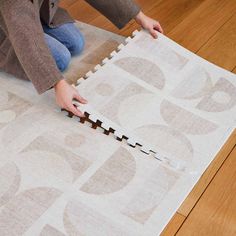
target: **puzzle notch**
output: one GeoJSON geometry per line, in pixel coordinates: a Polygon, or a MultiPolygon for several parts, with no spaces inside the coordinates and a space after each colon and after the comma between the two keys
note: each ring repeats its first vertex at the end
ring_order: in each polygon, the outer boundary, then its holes
{"type": "MultiPolygon", "coordinates": [[[[84,123],[90,122],[91,123],[90,127],[96,129],[101,128],[104,134],[112,136],[118,140],[122,142],[124,140],[130,146],[134,148],[138,148],[144,153],[160,161],[163,165],[167,165],[177,170],[182,170],[185,168],[184,164],[180,161],[165,157],[169,155],[160,154],[160,152],[158,152],[151,147],[146,144],[142,141],[133,136],[129,135],[128,132],[107,119],[100,114],[99,114],[87,104],[82,105],[77,102],[73,102],[75,106],[79,107],[82,112],[86,114],[86,119],[78,119],[79,122],[84,123]]],[[[140,32],[135,30],[130,37],[126,37],[124,44],[120,44],[117,49],[111,52],[109,56],[103,59],[101,63],[96,65],[94,69],[85,74],[85,76],[77,80],[76,85],[74,85],[75,88],[86,80],[90,78],[92,75],[98,71],[105,65],[122,50],[123,50],[125,46],[131,42],[140,32]]],[[[68,113],[68,117],[72,118],[74,116],[68,113]]]]}
{"type": "Polygon", "coordinates": [[[132,41],[132,39],[136,37],[139,33],[138,29],[137,31],[136,29],[132,34],[131,36],[127,37],[124,41],[124,43],[122,43],[113,51],[106,57],[90,71],[86,73],[83,77],[78,79],[75,83],[74,85],[77,86],[82,83],[87,79],[93,75],[96,71],[100,70],[100,68],[110,61],[113,57],[123,49],[126,45],[132,41]]]}

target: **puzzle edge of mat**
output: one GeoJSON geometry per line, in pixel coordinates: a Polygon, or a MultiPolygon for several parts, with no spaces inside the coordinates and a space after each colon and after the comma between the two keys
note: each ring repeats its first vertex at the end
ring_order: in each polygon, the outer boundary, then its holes
{"type": "MultiPolygon", "coordinates": [[[[170,158],[170,154],[167,153],[162,150],[155,150],[155,148],[147,144],[146,142],[132,134],[132,135],[126,130],[108,119],[99,113],[95,111],[92,107],[86,104],[81,104],[75,101],[74,100],[74,105],[78,107],[82,112],[86,114],[89,121],[93,124],[100,123],[100,127],[104,130],[104,133],[108,133],[109,137],[111,132],[117,140],[122,141],[124,138],[128,145],[134,148],[138,148],[144,153],[151,157],[153,157],[159,161],[163,165],[175,171],[184,171],[186,167],[186,162],[176,159],[170,158]]],[[[93,70],[91,70],[84,75],[83,77],[79,78],[73,86],[77,89],[77,86],[81,85],[84,81],[88,79],[95,73],[100,69],[117,54],[137,36],[141,31],[135,30],[132,35],[126,38],[124,42],[118,45],[117,49],[112,51],[109,56],[104,58],[101,63],[96,65],[93,70]]],[[[67,114],[71,119],[74,115],[66,111],[67,114]]],[[[75,118],[80,121],[82,120],[78,117],[75,118]]]]}

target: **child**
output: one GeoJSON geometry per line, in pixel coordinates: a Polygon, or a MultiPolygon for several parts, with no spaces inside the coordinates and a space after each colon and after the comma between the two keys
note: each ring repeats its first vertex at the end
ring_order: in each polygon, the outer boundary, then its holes
{"type": "MultiPolygon", "coordinates": [[[[0,0],[0,68],[4,71],[23,79],[31,80],[38,93],[41,94],[54,87],[57,104],[62,108],[66,109],[76,115],[81,117],[84,115],[72,104],[72,100],[75,99],[82,103],[88,103],[85,99],[80,96],[77,90],[66,82],[62,73],[67,67],[72,56],[80,54],[84,46],[84,39],[80,32],[76,27],[73,20],[66,11],[58,6],[60,0],[0,0]]],[[[135,19],[137,23],[149,31],[151,35],[155,38],[157,37],[157,31],[164,33],[158,22],[143,14],[139,7],[131,0],[86,0],[90,5],[98,10],[119,28],[123,28],[131,19],[135,19]]]]}

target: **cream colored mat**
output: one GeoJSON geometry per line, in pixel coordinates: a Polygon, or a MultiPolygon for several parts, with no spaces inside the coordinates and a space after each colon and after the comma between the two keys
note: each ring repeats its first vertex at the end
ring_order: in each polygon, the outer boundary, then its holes
{"type": "MultiPolygon", "coordinates": [[[[132,38],[128,38],[125,45],[120,45],[117,51],[111,53],[110,57],[105,59],[101,66],[96,66],[94,73],[90,72],[83,78],[78,81],[77,88],[83,96],[89,100],[89,104],[80,108],[90,114],[91,120],[103,122],[102,126],[108,130],[114,130],[114,135],[118,137],[127,136],[127,144],[144,144],[144,151],[151,153],[147,158],[159,158],[161,167],[166,171],[149,172],[150,179],[136,175],[144,180],[144,185],[131,198],[124,212],[142,228],[137,230],[145,235],[157,235],[177,209],[188,193],[196,183],[213,159],[233,130],[236,124],[236,79],[235,75],[204,60],[162,35],[156,41],[147,33],[142,31],[134,33],[132,38]],[[158,152],[154,156],[151,151],[158,152]]],[[[99,198],[94,197],[94,202],[99,198]]]]}
{"type": "MultiPolygon", "coordinates": [[[[69,119],[55,106],[53,90],[39,97],[30,82],[18,80],[4,73],[0,74],[0,235],[118,235],[158,235],[172,216],[231,132],[235,121],[235,76],[193,56],[193,55],[164,38],[160,40],[161,45],[155,48],[159,41],[149,41],[148,36],[142,33],[136,39],[140,46],[134,41],[124,48],[125,55],[120,53],[86,81],[81,84],[81,91],[90,101],[91,105],[104,115],[126,129],[137,132],[140,136],[160,149],[164,149],[178,160],[185,160],[186,168],[180,171],[166,165],[156,159],[128,146],[125,142],[119,142],[112,137],[104,135],[101,129],[94,130],[89,127],[89,123],[81,124],[75,118],[69,119]],[[136,64],[140,49],[142,53],[141,63],[136,64]],[[143,49],[147,41],[150,48],[143,49]],[[130,58],[123,60],[129,51],[130,58]]],[[[80,66],[86,64],[89,69],[100,61],[99,55],[104,58],[102,47],[112,50],[123,39],[95,28],[81,25],[88,42],[86,52],[79,58],[74,58],[74,63],[66,74],[69,81],[74,82],[80,66]]]]}

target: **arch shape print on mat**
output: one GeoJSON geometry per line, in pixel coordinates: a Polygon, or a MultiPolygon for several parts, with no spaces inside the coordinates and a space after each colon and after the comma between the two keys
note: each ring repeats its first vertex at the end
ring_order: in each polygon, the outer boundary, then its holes
{"type": "Polygon", "coordinates": [[[148,60],[143,58],[133,57],[125,57],[115,61],[114,64],[129,73],[138,78],[159,89],[163,89],[165,85],[165,77],[163,73],[159,67],[154,63],[148,60]]]}
{"type": "Polygon", "coordinates": [[[218,128],[219,127],[215,124],[198,116],[166,100],[162,100],[160,108],[160,112],[163,118],[169,126],[184,133],[195,135],[203,135],[212,132],[218,128]],[[184,122],[187,120],[189,122],[184,122]]]}
{"type": "Polygon", "coordinates": [[[61,194],[62,192],[57,189],[53,188],[43,187],[38,187],[36,188],[28,189],[14,196],[9,203],[2,207],[0,214],[0,235],[23,235],[34,223],[36,221],[43,215],[45,211],[49,209],[51,206],[61,194]]]}
{"type": "Polygon", "coordinates": [[[113,193],[118,191],[125,187],[133,178],[136,172],[136,163],[135,159],[129,151],[122,147],[120,147],[97,171],[81,188],[80,190],[87,193],[96,195],[113,193]]]}

